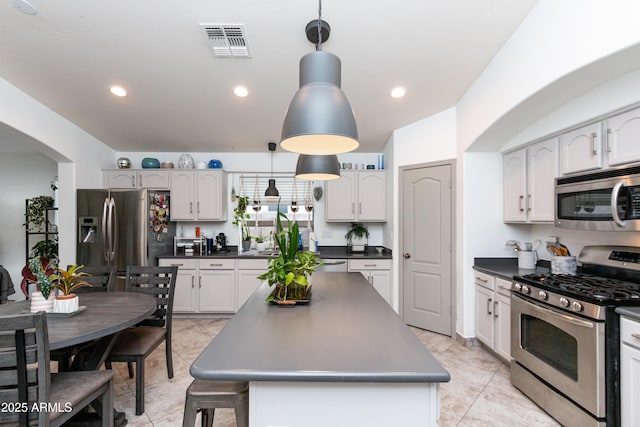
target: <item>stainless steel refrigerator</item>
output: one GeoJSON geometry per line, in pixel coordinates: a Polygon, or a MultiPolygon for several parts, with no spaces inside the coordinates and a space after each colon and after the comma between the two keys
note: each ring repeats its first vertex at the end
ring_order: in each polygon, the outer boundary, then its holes
{"type": "Polygon", "coordinates": [[[123,290],[122,276],[126,270],[126,265],[157,265],[157,256],[173,254],[173,239],[175,235],[175,223],[170,221],[169,208],[169,193],[149,190],[124,190],[78,189],[77,194],[77,217],[78,237],[76,262],[80,265],[114,265],[121,280],[116,280],[116,290],[123,290]]]}

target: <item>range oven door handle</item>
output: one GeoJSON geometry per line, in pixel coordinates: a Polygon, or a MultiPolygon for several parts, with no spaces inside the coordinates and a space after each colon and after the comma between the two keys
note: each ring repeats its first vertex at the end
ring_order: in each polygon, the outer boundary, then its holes
{"type": "Polygon", "coordinates": [[[594,323],[571,316],[565,315],[539,306],[536,304],[532,303],[527,305],[534,310],[549,316],[554,317],[563,321],[577,326],[584,327],[592,329],[595,327],[594,323]]]}
{"type": "Polygon", "coordinates": [[[626,221],[621,220],[618,213],[617,209],[618,199],[618,194],[621,188],[625,186],[623,181],[618,181],[613,188],[611,195],[611,211],[613,219],[616,224],[621,227],[626,227],[626,221]]]}

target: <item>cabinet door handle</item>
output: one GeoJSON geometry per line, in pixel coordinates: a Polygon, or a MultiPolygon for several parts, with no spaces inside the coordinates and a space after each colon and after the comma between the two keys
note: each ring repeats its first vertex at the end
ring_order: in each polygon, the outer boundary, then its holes
{"type": "Polygon", "coordinates": [[[355,214],[355,202],[352,202],[352,214],[355,214]]]}
{"type": "Polygon", "coordinates": [[[197,205],[197,212],[199,215],[200,211],[200,203],[198,200],[197,205]]]}
{"type": "Polygon", "coordinates": [[[494,312],[494,318],[498,318],[499,317],[497,308],[498,302],[499,301],[494,301],[493,305],[494,307],[493,306],[494,312]]]}
{"type": "Polygon", "coordinates": [[[202,282],[201,284],[202,280],[202,276],[199,276],[199,288],[202,288],[202,282]]]}
{"type": "Polygon", "coordinates": [[[378,265],[376,264],[364,264],[365,267],[375,267],[378,265]]]}
{"type": "Polygon", "coordinates": [[[488,280],[487,279],[483,279],[479,277],[474,278],[477,280],[475,281],[479,281],[484,283],[488,283],[488,280]]]}
{"type": "Polygon", "coordinates": [[[533,209],[531,208],[532,202],[532,198],[531,194],[528,194],[527,197],[527,201],[526,205],[527,207],[527,211],[529,212],[533,209]]]}
{"type": "Polygon", "coordinates": [[[192,215],[193,211],[193,202],[190,202],[190,212],[192,215]]]}
{"type": "Polygon", "coordinates": [[[607,128],[605,135],[605,144],[606,150],[609,154],[611,151],[610,139],[612,131],[611,128],[607,128]]]}
{"type": "Polygon", "coordinates": [[[492,315],[492,314],[491,310],[492,298],[488,298],[487,301],[487,313],[488,315],[492,315]]]}
{"type": "Polygon", "coordinates": [[[524,211],[523,204],[524,200],[524,196],[522,195],[520,195],[519,198],[519,211],[522,212],[524,211]]]}
{"type": "Polygon", "coordinates": [[[132,188],[135,188],[136,186],[136,176],[134,176],[136,175],[132,176],[132,188]]]}
{"type": "Polygon", "coordinates": [[[639,339],[640,339],[640,334],[632,334],[631,336],[634,338],[639,339]]]}
{"type": "Polygon", "coordinates": [[[359,202],[359,214],[363,213],[362,212],[362,204],[363,203],[359,202]]]}
{"type": "Polygon", "coordinates": [[[594,132],[592,132],[590,136],[590,140],[592,155],[597,155],[597,152],[596,148],[595,141],[597,134],[594,132]]]}
{"type": "Polygon", "coordinates": [[[212,267],[221,267],[224,265],[221,263],[210,263],[209,266],[212,267]]]}
{"type": "Polygon", "coordinates": [[[143,184],[143,177],[140,173],[138,176],[139,177],[139,181],[140,187],[144,187],[143,184]]]}
{"type": "Polygon", "coordinates": [[[185,265],[182,263],[172,263],[171,266],[175,266],[179,267],[185,265]]]}
{"type": "Polygon", "coordinates": [[[195,283],[194,285],[195,278],[192,274],[191,279],[192,284],[191,282],[192,289],[193,288],[195,288],[195,283]]]}

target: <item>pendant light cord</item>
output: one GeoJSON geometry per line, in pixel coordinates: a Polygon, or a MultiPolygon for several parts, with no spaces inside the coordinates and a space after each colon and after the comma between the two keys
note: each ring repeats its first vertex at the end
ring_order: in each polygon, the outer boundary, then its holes
{"type": "Polygon", "coordinates": [[[321,0],[319,0],[319,4],[318,11],[319,15],[317,25],[317,29],[318,41],[316,45],[316,50],[321,52],[322,48],[322,44],[321,25],[321,13],[322,11],[321,0]]]}

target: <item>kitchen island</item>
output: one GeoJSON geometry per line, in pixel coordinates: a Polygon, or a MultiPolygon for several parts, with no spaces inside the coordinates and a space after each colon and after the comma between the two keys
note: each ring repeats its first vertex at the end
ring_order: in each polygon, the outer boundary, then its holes
{"type": "Polygon", "coordinates": [[[391,425],[414,426],[436,426],[439,413],[439,383],[449,381],[449,374],[408,328],[361,274],[316,272],[312,277],[313,293],[311,303],[286,308],[264,302],[271,289],[265,285],[261,286],[192,364],[190,372],[197,379],[250,381],[250,423],[251,427],[282,426],[387,426],[391,425]]]}

